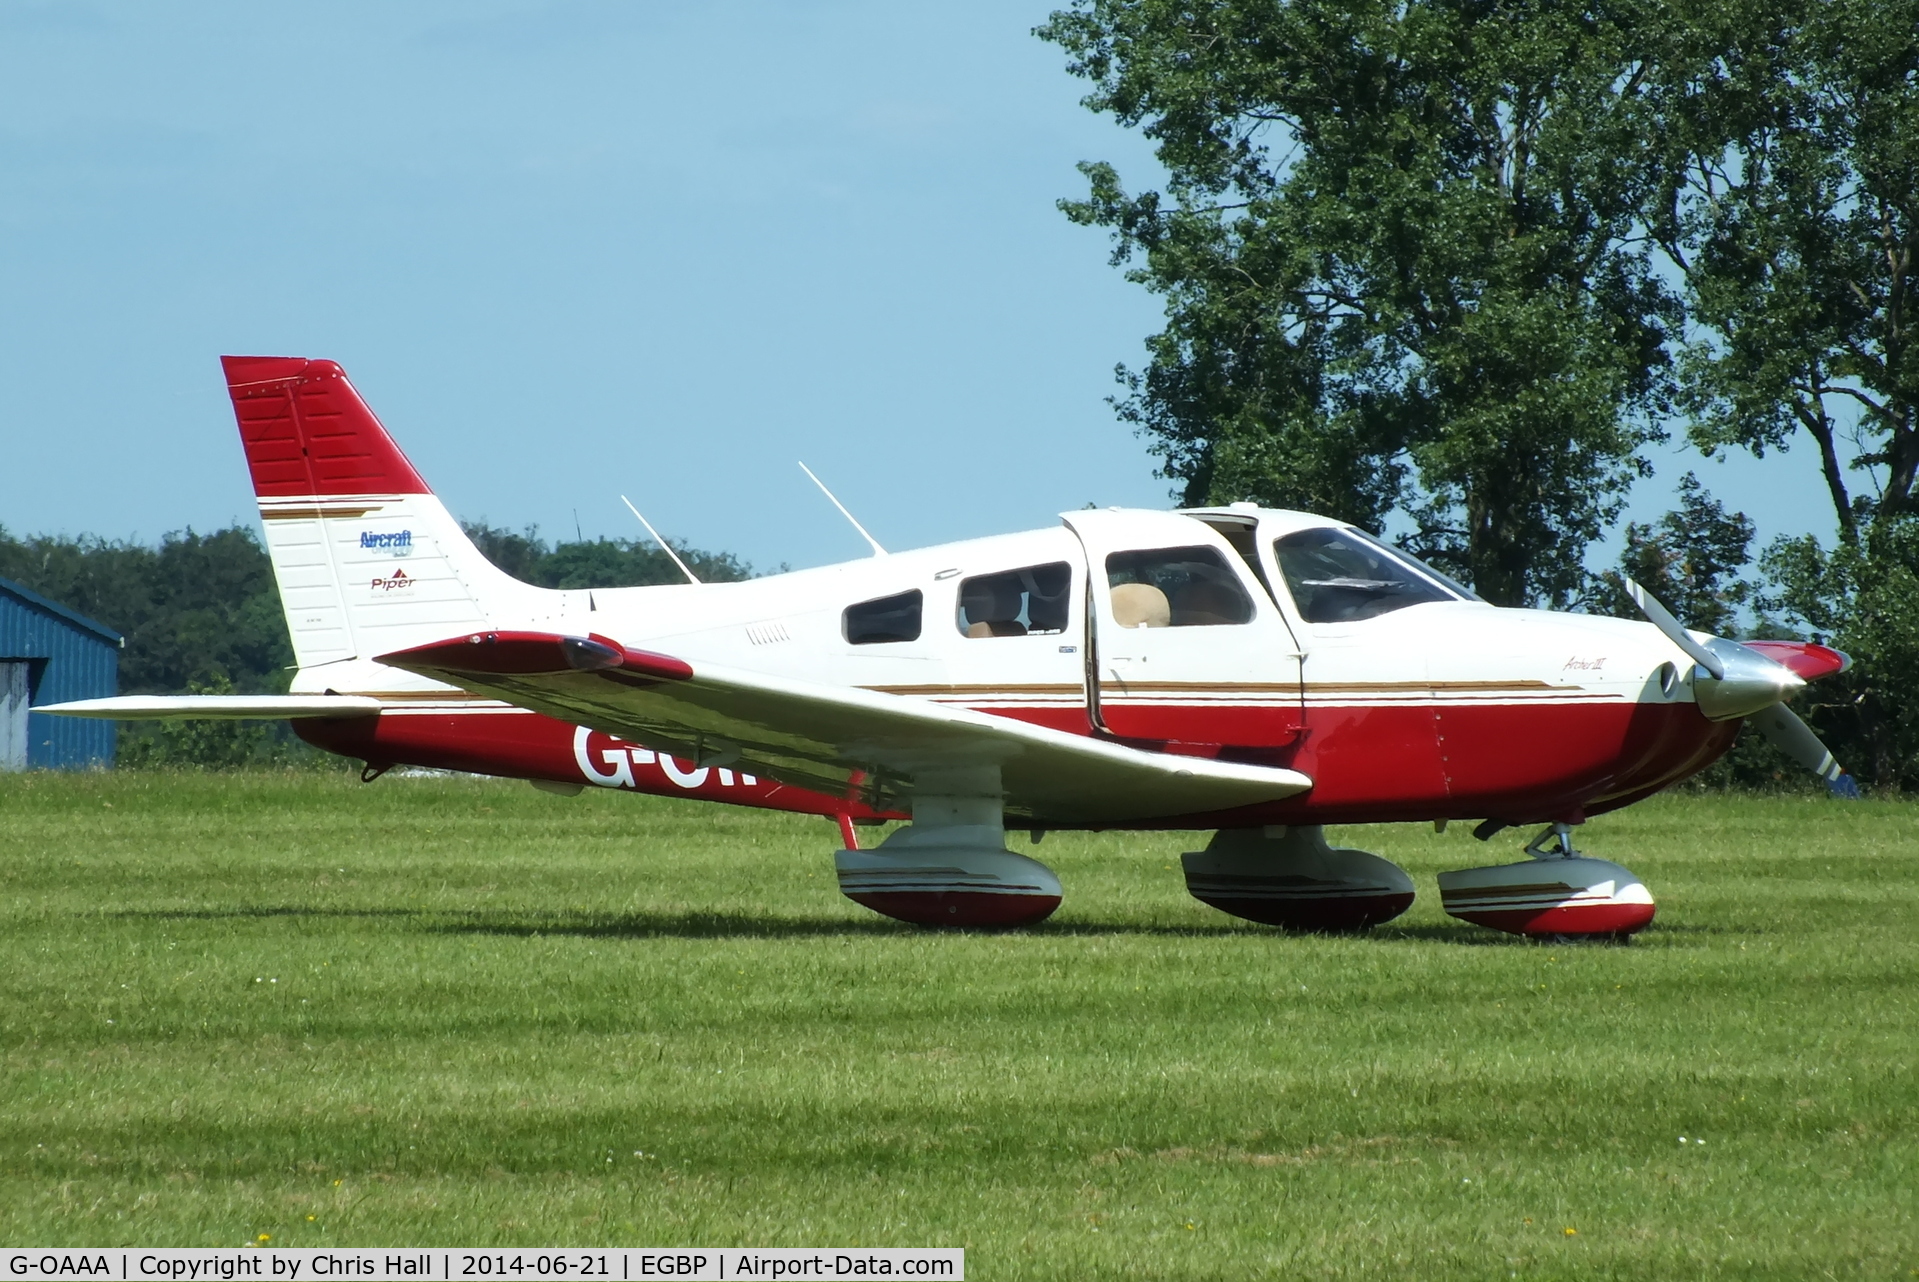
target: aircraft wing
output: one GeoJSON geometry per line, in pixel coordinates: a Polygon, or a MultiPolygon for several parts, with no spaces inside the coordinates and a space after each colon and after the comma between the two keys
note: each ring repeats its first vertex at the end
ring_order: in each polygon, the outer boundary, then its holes
{"type": "Polygon", "coordinates": [[[791,785],[893,808],[912,795],[917,777],[997,765],[1009,813],[1036,820],[1093,822],[1148,819],[1233,808],[1292,796],[1311,788],[1311,779],[1292,770],[1155,753],[967,710],[857,688],[827,686],[633,650],[601,635],[585,638],[533,632],[486,632],[383,655],[381,662],[710,766],[735,763],[791,785]]]}
{"type": "Polygon", "coordinates": [[[87,718],[125,720],[178,719],[280,719],[377,715],[381,710],[380,700],[371,697],[340,695],[189,695],[185,696],[119,696],[31,707],[31,712],[87,718]]]}

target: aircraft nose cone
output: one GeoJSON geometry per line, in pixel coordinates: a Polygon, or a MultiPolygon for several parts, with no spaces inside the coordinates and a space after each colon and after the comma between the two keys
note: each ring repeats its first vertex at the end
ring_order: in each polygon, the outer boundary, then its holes
{"type": "Polygon", "coordinates": [[[1712,721],[1724,721],[1750,715],[1791,697],[1807,683],[1789,668],[1758,652],[1736,643],[1715,639],[1710,647],[1725,665],[1724,678],[1714,678],[1702,668],[1695,668],[1692,681],[1695,698],[1702,713],[1712,721]]]}

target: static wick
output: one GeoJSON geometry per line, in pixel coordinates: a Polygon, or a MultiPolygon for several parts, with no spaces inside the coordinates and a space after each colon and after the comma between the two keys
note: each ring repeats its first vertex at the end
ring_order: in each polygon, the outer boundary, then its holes
{"type": "Polygon", "coordinates": [[[654,540],[685,576],[690,583],[697,585],[701,582],[680,557],[667,543],[627,497],[621,494],[621,499],[654,540]]]}
{"type": "Polygon", "coordinates": [[[871,547],[875,556],[888,555],[887,551],[872,536],[802,460],[798,464],[805,473],[871,547]]]}

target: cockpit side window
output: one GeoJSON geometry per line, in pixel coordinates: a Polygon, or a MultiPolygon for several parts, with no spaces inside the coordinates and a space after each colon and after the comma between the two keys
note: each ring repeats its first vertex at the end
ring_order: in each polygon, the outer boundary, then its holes
{"type": "Polygon", "coordinates": [[[1309,623],[1337,623],[1359,621],[1420,603],[1461,599],[1460,595],[1443,586],[1436,575],[1406,557],[1355,530],[1323,527],[1299,531],[1274,540],[1275,557],[1302,617],[1309,623]]]}
{"type": "Polygon", "coordinates": [[[960,583],[956,621],[960,633],[970,638],[1001,637],[1059,633],[1065,631],[1070,615],[1071,569],[1067,563],[1058,562],[967,578],[960,583]]]}
{"type": "Polygon", "coordinates": [[[921,590],[914,590],[849,606],[843,613],[844,638],[852,645],[915,641],[920,637],[923,603],[921,590]]]}
{"type": "Polygon", "coordinates": [[[1250,525],[1227,525],[1212,522],[1214,528],[1225,538],[1242,560],[1255,579],[1272,596],[1272,589],[1260,560],[1256,529],[1250,525]]]}
{"type": "Polygon", "coordinates": [[[1215,547],[1197,546],[1112,553],[1106,560],[1114,621],[1124,628],[1234,625],[1250,623],[1254,615],[1253,601],[1215,547]]]}
{"type": "Polygon", "coordinates": [[[1367,543],[1385,551],[1389,557],[1411,565],[1417,571],[1449,591],[1457,598],[1484,604],[1484,600],[1466,586],[1422,560],[1396,547],[1391,546],[1362,530],[1350,529],[1346,531],[1367,543]]]}

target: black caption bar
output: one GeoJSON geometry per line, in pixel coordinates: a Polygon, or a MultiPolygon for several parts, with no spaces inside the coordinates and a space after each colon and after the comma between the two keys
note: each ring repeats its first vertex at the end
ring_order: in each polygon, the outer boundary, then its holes
{"type": "Polygon", "coordinates": [[[573,1249],[275,1248],[263,1246],[239,1248],[76,1249],[72,1248],[0,1250],[0,1282],[316,1282],[575,1282],[639,1282],[650,1279],[674,1279],[678,1282],[785,1282],[795,1279],[934,1279],[940,1282],[964,1282],[963,1248],[659,1248],[573,1249]]]}

